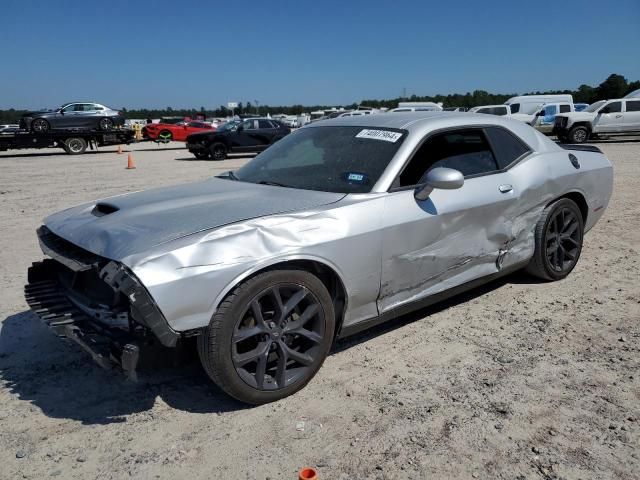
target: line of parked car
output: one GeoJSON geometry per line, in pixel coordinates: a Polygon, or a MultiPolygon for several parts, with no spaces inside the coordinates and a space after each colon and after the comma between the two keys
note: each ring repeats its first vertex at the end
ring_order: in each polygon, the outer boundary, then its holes
{"type": "MultiPolygon", "coordinates": [[[[635,91],[621,99],[603,100],[590,105],[582,103],[574,103],[571,95],[529,95],[512,97],[501,105],[484,105],[471,108],[469,112],[509,117],[527,123],[543,133],[556,135],[561,143],[580,143],[603,136],[640,134],[640,91],[635,91]]],[[[204,121],[190,121],[149,123],[142,128],[144,137],[158,142],[183,141],[196,158],[222,160],[230,153],[258,153],[290,133],[292,126],[282,121],[267,117],[228,121],[220,126],[204,121]]],[[[36,134],[45,134],[56,130],[85,129],[107,132],[125,126],[125,118],[120,112],[95,102],[73,102],[64,104],[57,109],[25,113],[18,125],[0,125],[0,133],[10,133],[23,130],[36,134]]],[[[460,107],[443,108],[441,104],[430,102],[401,102],[398,107],[383,114],[428,111],[466,111],[460,107]]],[[[356,110],[342,110],[329,113],[317,120],[345,117],[365,116],[382,113],[382,110],[361,107],[356,110]]]]}

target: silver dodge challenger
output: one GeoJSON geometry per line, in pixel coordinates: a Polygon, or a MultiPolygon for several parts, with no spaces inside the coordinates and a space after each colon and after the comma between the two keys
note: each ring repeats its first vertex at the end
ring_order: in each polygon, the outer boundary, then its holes
{"type": "Polygon", "coordinates": [[[599,149],[589,146],[559,146],[523,122],[480,114],[421,112],[341,118],[313,123],[279,141],[238,170],[199,182],[121,195],[78,206],[50,215],[38,230],[41,248],[48,258],[30,267],[25,297],[33,310],[59,335],[75,341],[105,368],[116,363],[131,376],[148,349],[196,345],[205,371],[222,390],[245,403],[259,404],[278,400],[303,388],[316,374],[336,340],[522,268],[547,282],[565,278],[578,263],[584,235],[602,216],[612,193],[613,167],[599,149]]]}

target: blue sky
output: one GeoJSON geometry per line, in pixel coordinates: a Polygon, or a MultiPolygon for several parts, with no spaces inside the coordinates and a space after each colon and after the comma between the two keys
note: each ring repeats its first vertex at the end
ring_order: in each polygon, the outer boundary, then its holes
{"type": "Polygon", "coordinates": [[[216,107],[229,101],[258,101],[262,104],[348,104],[366,98],[395,98],[406,88],[408,94],[462,93],[476,89],[504,93],[573,88],[583,83],[596,85],[614,71],[632,80],[640,79],[640,1],[472,1],[377,1],[373,0],[269,1],[116,0],[106,1],[75,0],[2,0],[0,38],[0,108],[27,108],[52,107],[70,100],[94,100],[115,107],[216,107]]]}

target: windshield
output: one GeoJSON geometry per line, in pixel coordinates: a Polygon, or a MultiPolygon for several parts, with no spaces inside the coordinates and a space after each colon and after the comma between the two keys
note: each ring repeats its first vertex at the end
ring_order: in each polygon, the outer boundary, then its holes
{"type": "Polygon", "coordinates": [[[225,123],[217,128],[218,132],[219,131],[235,130],[235,127],[241,122],[235,121],[232,121],[225,123]]]}
{"type": "Polygon", "coordinates": [[[368,193],[382,174],[404,140],[407,134],[404,130],[381,128],[324,126],[318,127],[304,128],[287,136],[270,147],[235,173],[235,179],[246,182],[278,185],[288,187],[339,193],[368,193]]]}
{"type": "Polygon", "coordinates": [[[591,105],[583,111],[587,112],[591,112],[590,113],[594,112],[604,105],[606,102],[606,100],[601,100],[603,101],[599,101],[591,105]]]}

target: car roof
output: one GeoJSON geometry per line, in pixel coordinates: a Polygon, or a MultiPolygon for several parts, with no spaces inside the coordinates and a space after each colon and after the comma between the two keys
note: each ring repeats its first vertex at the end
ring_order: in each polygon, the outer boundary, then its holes
{"type": "Polygon", "coordinates": [[[367,128],[394,128],[408,131],[410,137],[423,137],[427,134],[436,130],[451,128],[466,127],[497,126],[505,128],[513,132],[532,148],[537,151],[553,150],[559,148],[555,143],[527,124],[519,120],[498,116],[478,113],[437,111],[439,112],[419,111],[417,112],[398,112],[391,114],[383,113],[363,116],[349,117],[342,117],[314,122],[303,127],[303,129],[327,126],[347,126],[367,128]]]}

